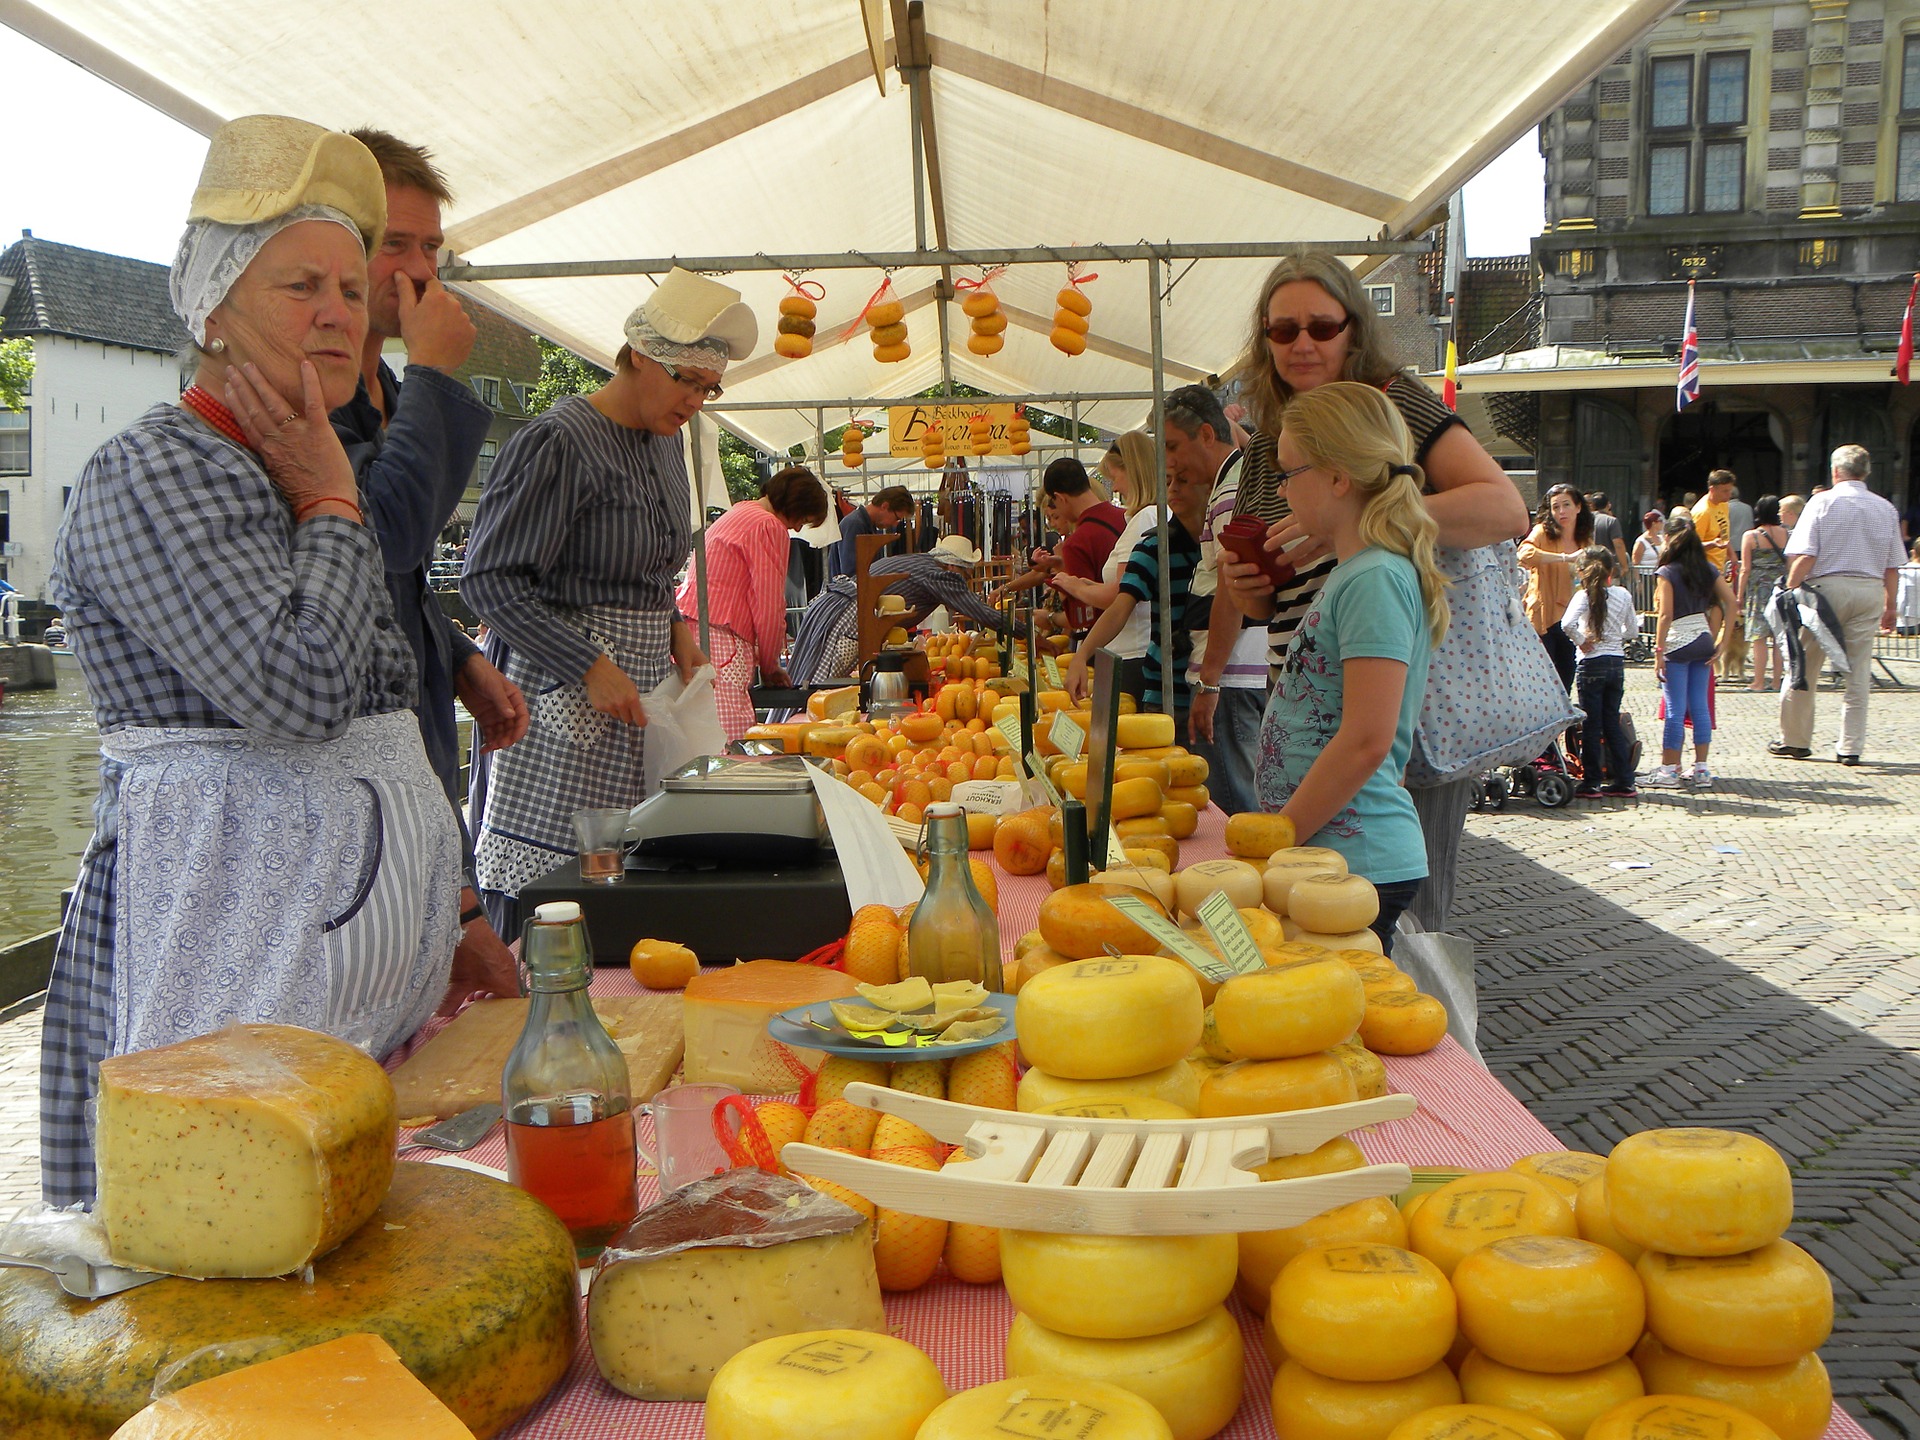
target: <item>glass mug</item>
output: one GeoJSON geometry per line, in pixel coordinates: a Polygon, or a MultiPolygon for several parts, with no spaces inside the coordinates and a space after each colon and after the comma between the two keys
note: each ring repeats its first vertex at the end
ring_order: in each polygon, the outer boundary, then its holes
{"type": "Polygon", "coordinates": [[[610,884],[620,882],[624,873],[623,844],[629,813],[626,809],[585,809],[574,812],[572,821],[579,844],[579,872],[583,882],[610,884]]]}
{"type": "Polygon", "coordinates": [[[644,1144],[636,1144],[641,1157],[655,1167],[662,1195],[702,1178],[734,1168],[733,1163],[715,1132],[714,1110],[723,1100],[741,1094],[734,1086],[716,1083],[687,1083],[661,1090],[651,1101],[634,1107],[652,1116],[655,1146],[651,1153],[644,1144]]]}

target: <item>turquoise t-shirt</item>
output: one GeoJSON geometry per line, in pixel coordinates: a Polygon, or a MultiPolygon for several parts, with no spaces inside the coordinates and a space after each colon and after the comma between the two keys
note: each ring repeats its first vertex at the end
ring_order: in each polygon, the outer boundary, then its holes
{"type": "Polygon", "coordinates": [[[1378,884],[1425,878],[1428,870],[1421,828],[1412,800],[1401,784],[1424,694],[1431,648],[1417,571],[1407,558],[1372,546],[1336,566],[1293,636],[1262,726],[1256,777],[1262,806],[1269,812],[1281,810],[1340,726],[1343,710],[1343,663],[1352,658],[1386,658],[1406,662],[1408,669],[1394,739],[1387,760],[1367,779],[1351,802],[1305,843],[1336,849],[1346,858],[1350,871],[1378,884]]]}

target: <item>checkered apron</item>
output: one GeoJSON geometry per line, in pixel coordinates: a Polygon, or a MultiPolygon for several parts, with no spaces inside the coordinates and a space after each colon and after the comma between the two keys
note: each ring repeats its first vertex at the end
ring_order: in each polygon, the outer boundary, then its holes
{"type": "Polygon", "coordinates": [[[717,624],[710,626],[709,653],[715,670],[714,693],[720,723],[729,742],[738,741],[755,722],[751,694],[751,689],[757,670],[757,654],[754,646],[726,627],[717,624]]]}

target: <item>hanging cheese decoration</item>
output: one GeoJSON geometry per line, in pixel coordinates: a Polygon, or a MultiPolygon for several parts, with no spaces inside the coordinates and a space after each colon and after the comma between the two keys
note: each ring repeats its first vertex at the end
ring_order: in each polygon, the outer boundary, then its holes
{"type": "Polygon", "coordinates": [[[1097,275],[1078,275],[1077,266],[1069,265],[1068,282],[1056,295],[1056,310],[1049,339],[1054,348],[1070,356],[1077,356],[1086,350],[1091,304],[1078,287],[1095,279],[1097,275]]]}
{"type": "Polygon", "coordinates": [[[1010,452],[1015,456],[1027,454],[1031,450],[1030,425],[1023,406],[1016,408],[1009,424],[1008,437],[1010,452]]]}
{"type": "Polygon", "coordinates": [[[977,411],[969,418],[969,449],[974,456],[984,456],[990,453],[992,448],[991,419],[985,411],[977,411]]]}
{"type": "MultiPolygon", "coordinates": [[[[968,350],[977,355],[986,356],[994,354],[1003,348],[1007,318],[1000,310],[998,298],[992,288],[992,282],[1005,268],[1001,267],[986,272],[979,281],[959,281],[955,288],[970,291],[962,301],[962,310],[970,319],[970,333],[967,343],[968,350]]],[[[985,450],[975,450],[975,454],[986,454],[985,450]]]]}
{"type": "Polygon", "coordinates": [[[874,358],[881,363],[895,363],[906,360],[911,354],[907,339],[907,328],[904,322],[904,307],[895,297],[889,276],[882,284],[863,312],[863,316],[870,328],[870,335],[874,348],[874,358]]]}
{"type": "Polygon", "coordinates": [[[843,464],[849,468],[860,468],[864,463],[863,445],[866,431],[858,422],[852,422],[843,430],[841,442],[843,464]]]}
{"type": "Polygon", "coordinates": [[[782,298],[779,307],[780,315],[774,347],[777,354],[786,358],[805,358],[812,353],[818,301],[824,297],[824,288],[816,282],[796,280],[792,275],[783,276],[793,288],[793,293],[782,298]]]}
{"type": "Polygon", "coordinates": [[[937,420],[924,428],[921,443],[924,467],[928,469],[941,469],[945,462],[945,443],[943,429],[937,420]]]}

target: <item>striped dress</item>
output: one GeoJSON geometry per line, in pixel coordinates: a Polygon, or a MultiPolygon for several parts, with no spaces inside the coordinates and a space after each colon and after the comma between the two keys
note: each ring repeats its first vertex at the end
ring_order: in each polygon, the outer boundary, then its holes
{"type": "MultiPolygon", "coordinates": [[[[754,722],[750,691],[756,669],[764,674],[779,669],[787,637],[785,595],[791,536],[784,521],[758,500],[737,503],[706,530],[708,612],[711,628],[708,650],[716,671],[715,694],[723,729],[730,741],[738,740],[754,722]]],[[[698,607],[697,573],[691,565],[676,598],[680,614],[694,616],[698,607]]]]}

